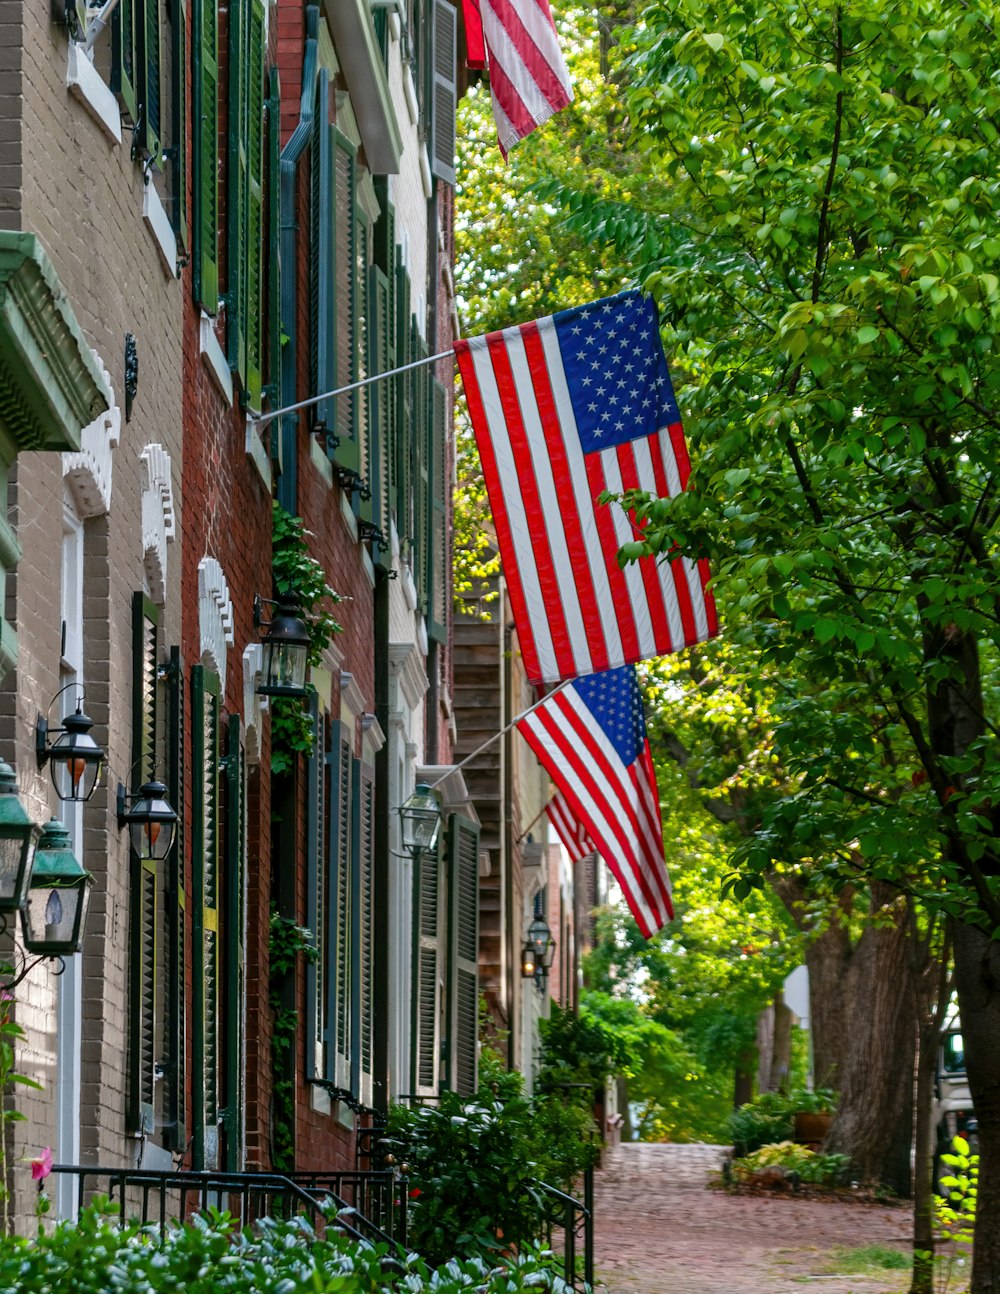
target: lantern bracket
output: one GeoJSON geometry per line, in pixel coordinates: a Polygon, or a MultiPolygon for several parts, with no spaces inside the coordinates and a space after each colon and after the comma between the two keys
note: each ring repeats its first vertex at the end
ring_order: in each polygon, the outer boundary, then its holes
{"type": "MultiPolygon", "coordinates": [[[[62,975],[67,967],[64,957],[58,954],[39,954],[31,958],[15,943],[9,953],[4,954],[5,962],[0,968],[0,999],[6,994],[11,994],[37,965],[45,960],[53,964],[52,969],[54,975],[62,975]]],[[[0,912],[0,937],[8,932],[7,914],[0,912]]]]}

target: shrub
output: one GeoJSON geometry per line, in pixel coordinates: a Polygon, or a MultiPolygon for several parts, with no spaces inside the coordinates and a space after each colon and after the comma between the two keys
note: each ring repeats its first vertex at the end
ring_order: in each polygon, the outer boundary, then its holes
{"type": "Polygon", "coordinates": [[[329,1228],[318,1234],[303,1216],[282,1221],[264,1220],[253,1229],[241,1232],[231,1215],[214,1212],[168,1229],[162,1239],[156,1231],[133,1225],[118,1229],[98,1204],[83,1211],[77,1223],[62,1222],[35,1241],[19,1237],[0,1237],[0,1289],[6,1294],[26,1294],[43,1290],[48,1294],[176,1294],[287,1294],[296,1290],[370,1292],[404,1290],[409,1294],[456,1294],[470,1289],[482,1294],[516,1294],[539,1289],[568,1294],[568,1287],[553,1271],[544,1254],[534,1252],[490,1265],[480,1260],[450,1261],[436,1271],[411,1255],[390,1261],[385,1247],[351,1241],[329,1228]]]}
{"type": "Polygon", "coordinates": [[[733,1111],[729,1118],[729,1136],[737,1156],[747,1156],[761,1147],[790,1139],[793,1132],[793,1108],[788,1097],[781,1093],[762,1093],[752,1102],[744,1105],[733,1111]]]}
{"type": "Polygon", "coordinates": [[[789,1140],[784,1140],[777,1143],[763,1146],[747,1156],[733,1162],[733,1173],[737,1180],[746,1181],[770,1167],[779,1167],[787,1173],[797,1173],[802,1182],[819,1185],[838,1185],[845,1179],[850,1162],[846,1155],[815,1152],[803,1145],[789,1140]]]}

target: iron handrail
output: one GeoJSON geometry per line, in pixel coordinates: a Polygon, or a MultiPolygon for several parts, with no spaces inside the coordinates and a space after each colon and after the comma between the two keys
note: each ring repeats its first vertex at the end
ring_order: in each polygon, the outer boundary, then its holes
{"type": "MultiPolygon", "coordinates": [[[[584,1201],[580,1200],[546,1182],[536,1179],[534,1185],[546,1196],[560,1207],[562,1215],[561,1223],[564,1239],[563,1268],[563,1278],[574,1291],[579,1289],[576,1262],[578,1232],[582,1230],[585,1287],[592,1290],[594,1282],[593,1187],[593,1169],[589,1168],[583,1174],[584,1201]]],[[[547,1238],[551,1246],[554,1219],[550,1217],[547,1238]]]]}

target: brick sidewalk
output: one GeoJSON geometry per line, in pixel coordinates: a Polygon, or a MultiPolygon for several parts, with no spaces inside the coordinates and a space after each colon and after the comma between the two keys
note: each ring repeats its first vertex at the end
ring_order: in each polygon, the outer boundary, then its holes
{"type": "Polygon", "coordinates": [[[889,1207],[849,1202],[829,1202],[786,1196],[734,1196],[706,1189],[708,1178],[720,1165],[722,1146],[641,1144],[631,1143],[611,1151],[595,1182],[595,1254],[598,1288],[612,1294],[765,1294],[798,1291],[807,1283],[829,1294],[895,1294],[909,1286],[907,1271],[844,1278],[828,1273],[833,1250],[872,1244],[906,1249],[910,1224],[908,1206],[889,1207]]]}

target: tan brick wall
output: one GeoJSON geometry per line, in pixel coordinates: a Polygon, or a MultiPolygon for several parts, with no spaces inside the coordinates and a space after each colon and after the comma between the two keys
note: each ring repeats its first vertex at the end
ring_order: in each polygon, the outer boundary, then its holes
{"type": "MultiPolygon", "coordinates": [[[[140,518],[141,450],[159,442],[171,456],[178,534],[181,526],[181,374],[182,296],[188,284],[166,275],[155,241],[142,216],[143,169],[129,157],[129,131],[116,145],[66,87],[67,35],[49,19],[49,6],[0,0],[0,225],[13,208],[6,186],[15,177],[6,159],[21,156],[19,227],[37,234],[48,253],[85,335],[110,373],[117,403],[124,409],[125,333],[135,334],[138,352],[138,388],[130,423],[123,420],[114,465],[110,513],[84,523],[84,645],[87,710],[95,721],[94,737],[107,748],[107,780],[84,810],[83,863],[95,876],[84,954],[81,1080],[82,1161],[134,1163],[135,1143],[125,1138],[127,1029],[128,852],[114,816],[117,781],[128,782],[131,762],[131,597],[144,583],[140,518]],[[14,62],[19,64],[21,99],[8,97],[14,62]]],[[[4,681],[4,701],[0,711],[0,747],[5,758],[14,757],[24,804],[41,823],[58,805],[46,770],[37,771],[32,747],[36,712],[46,710],[59,685],[60,604],[59,599],[64,484],[60,455],[24,454],[17,461],[12,489],[12,517],[24,555],[10,587],[9,610],[20,640],[17,670],[4,681]]],[[[58,983],[40,966],[18,991],[18,1019],[28,1032],[21,1066],[45,1088],[16,1101],[29,1119],[16,1127],[14,1155],[31,1154],[50,1144],[58,1157],[55,1122],[55,1006],[58,983]]],[[[168,548],[167,593],[161,621],[163,644],[180,642],[180,542],[168,548]]],[[[164,27],[164,59],[170,49],[164,27]]]]}

